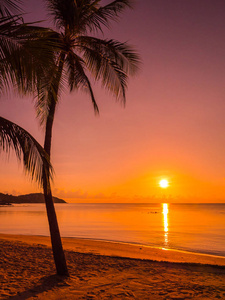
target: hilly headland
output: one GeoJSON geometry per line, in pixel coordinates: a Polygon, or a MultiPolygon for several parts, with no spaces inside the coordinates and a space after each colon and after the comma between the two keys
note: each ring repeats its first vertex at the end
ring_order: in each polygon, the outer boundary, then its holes
{"type": "MultiPolygon", "coordinates": [[[[0,205],[20,204],[27,203],[44,203],[44,195],[41,193],[34,193],[16,196],[11,195],[2,193],[0,193],[0,205]]],[[[55,203],[66,203],[66,201],[62,199],[55,197],[53,197],[54,204],[55,203]]]]}

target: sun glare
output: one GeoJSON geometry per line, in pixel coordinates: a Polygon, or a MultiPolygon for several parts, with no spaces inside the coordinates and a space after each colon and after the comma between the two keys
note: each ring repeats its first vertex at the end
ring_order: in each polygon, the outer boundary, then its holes
{"type": "Polygon", "coordinates": [[[164,179],[163,179],[161,180],[160,180],[159,184],[161,188],[166,188],[170,185],[169,184],[168,180],[164,179]]]}

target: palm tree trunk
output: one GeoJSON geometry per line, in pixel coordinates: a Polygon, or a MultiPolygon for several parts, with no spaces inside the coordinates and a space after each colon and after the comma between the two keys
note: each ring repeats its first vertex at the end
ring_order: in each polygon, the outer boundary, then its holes
{"type": "Polygon", "coordinates": [[[57,218],[53,201],[52,197],[51,188],[45,184],[44,185],[44,194],[47,213],[48,220],[49,224],[50,233],[52,246],[53,255],[55,263],[56,269],[58,275],[69,276],[65,257],[62,245],[61,239],[57,218]]]}
{"type": "MultiPolygon", "coordinates": [[[[50,183],[49,176],[49,170],[45,171],[46,177],[43,174],[43,185],[44,195],[49,225],[51,240],[53,253],[57,274],[60,275],[69,276],[68,270],[64,253],[62,245],[60,233],[57,218],[53,201],[50,183]],[[46,175],[48,177],[47,181],[46,175]]],[[[49,93],[50,101],[50,105],[46,125],[44,148],[50,159],[51,149],[52,131],[54,116],[55,115],[56,101],[54,97],[49,93]]],[[[58,91],[59,82],[62,72],[64,58],[61,57],[58,70],[58,77],[56,80],[56,95],[58,91]]]]}
{"type": "MultiPolygon", "coordinates": [[[[46,207],[51,239],[53,253],[56,269],[58,275],[62,275],[69,276],[68,271],[64,253],[62,245],[60,233],[56,214],[51,191],[50,181],[44,177],[43,184],[44,194],[46,207]]],[[[50,157],[51,144],[52,134],[53,119],[55,111],[55,105],[54,101],[52,103],[46,125],[46,129],[45,138],[44,148],[47,153],[50,157]]],[[[47,170],[47,175],[49,178],[49,173],[47,170]]]]}

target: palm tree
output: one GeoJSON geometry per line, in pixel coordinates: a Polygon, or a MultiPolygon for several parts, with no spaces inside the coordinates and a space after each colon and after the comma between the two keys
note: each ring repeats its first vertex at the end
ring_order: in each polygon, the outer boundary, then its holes
{"type": "MultiPolygon", "coordinates": [[[[27,54],[31,49],[29,45],[33,44],[33,49],[38,48],[34,45],[37,44],[36,38],[30,39],[32,35],[37,34],[37,28],[24,24],[20,15],[12,15],[11,12],[19,9],[17,3],[10,0],[3,0],[0,4],[0,95],[8,89],[8,87],[15,86],[21,91],[25,92],[30,90],[36,83],[38,78],[38,74],[41,70],[41,65],[35,62],[40,54],[36,51],[30,51],[34,54],[28,56],[27,54]]],[[[14,149],[17,157],[19,160],[23,160],[25,171],[30,174],[32,178],[42,185],[43,185],[43,178],[48,182],[52,176],[52,168],[50,162],[49,157],[42,147],[26,130],[14,123],[0,116],[0,151],[5,151],[9,153],[10,149],[14,149]]],[[[44,28],[40,30],[43,32],[44,28]]]]}
{"type": "MultiPolygon", "coordinates": [[[[101,39],[91,34],[97,32],[102,32],[104,26],[108,26],[110,20],[115,20],[124,9],[130,6],[130,0],[116,0],[104,6],[101,6],[101,0],[46,0],[48,8],[56,26],[54,40],[58,45],[59,49],[55,54],[55,71],[49,79],[47,86],[45,81],[44,88],[39,88],[38,95],[38,100],[36,106],[38,115],[45,126],[45,135],[44,148],[50,158],[51,152],[52,130],[56,107],[60,98],[61,93],[63,86],[67,83],[71,91],[79,89],[83,89],[89,92],[95,113],[99,114],[99,111],[91,83],[89,79],[88,74],[92,75],[96,81],[100,80],[103,86],[111,91],[114,95],[125,103],[125,98],[128,75],[136,72],[139,58],[135,51],[125,43],[121,43],[111,39],[101,39]]],[[[50,183],[44,181],[43,187],[48,217],[49,221],[52,244],[57,273],[61,275],[67,275],[68,272],[64,255],[52,197],[50,183]]]]}
{"type": "MultiPolygon", "coordinates": [[[[0,95],[9,88],[16,87],[17,92],[24,93],[31,92],[39,86],[41,78],[46,78],[49,73],[54,71],[55,66],[53,58],[54,58],[52,48],[57,49],[55,43],[51,37],[52,33],[50,30],[24,23],[22,17],[19,13],[20,8],[17,4],[21,1],[3,0],[0,4],[0,95]]],[[[16,155],[19,160],[23,160],[25,171],[30,173],[32,177],[38,181],[44,187],[47,192],[50,187],[50,180],[52,177],[52,168],[50,162],[50,157],[40,145],[29,133],[19,126],[12,122],[0,117],[0,150],[9,152],[11,148],[14,148],[16,155]]],[[[51,233],[55,228],[51,224],[55,224],[53,219],[50,223],[51,233]]],[[[58,249],[61,246],[53,242],[54,248],[58,249]]],[[[65,260],[62,249],[63,257],[59,257],[61,261],[65,260]]]]}

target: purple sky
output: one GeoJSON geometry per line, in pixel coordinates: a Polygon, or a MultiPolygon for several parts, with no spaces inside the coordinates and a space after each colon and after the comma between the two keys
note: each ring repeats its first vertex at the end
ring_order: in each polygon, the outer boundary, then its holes
{"type": "MultiPolygon", "coordinates": [[[[113,97],[96,85],[95,91],[100,110],[100,117],[95,117],[89,96],[83,93],[63,94],[58,107],[54,125],[53,142],[53,163],[56,174],[53,187],[55,196],[83,202],[91,201],[96,202],[131,201],[148,202],[150,197],[162,198],[162,192],[158,186],[158,181],[162,178],[167,178],[171,186],[163,193],[174,201],[200,201],[225,202],[225,116],[225,9],[224,0],[136,0],[134,10],[126,10],[119,23],[112,23],[111,29],[104,32],[106,38],[113,38],[123,41],[127,41],[134,46],[141,55],[142,63],[139,73],[129,80],[126,109],[116,102],[113,97]]],[[[39,128],[33,106],[32,97],[20,98],[6,95],[0,99],[1,115],[19,124],[29,131],[42,143],[43,139],[43,130],[39,128]]],[[[0,163],[0,192],[16,193],[17,194],[40,191],[37,185],[24,176],[22,169],[11,155],[9,160],[1,154],[0,163]]],[[[46,19],[43,1],[25,1],[25,11],[32,12],[25,17],[28,21],[46,19]]]]}

